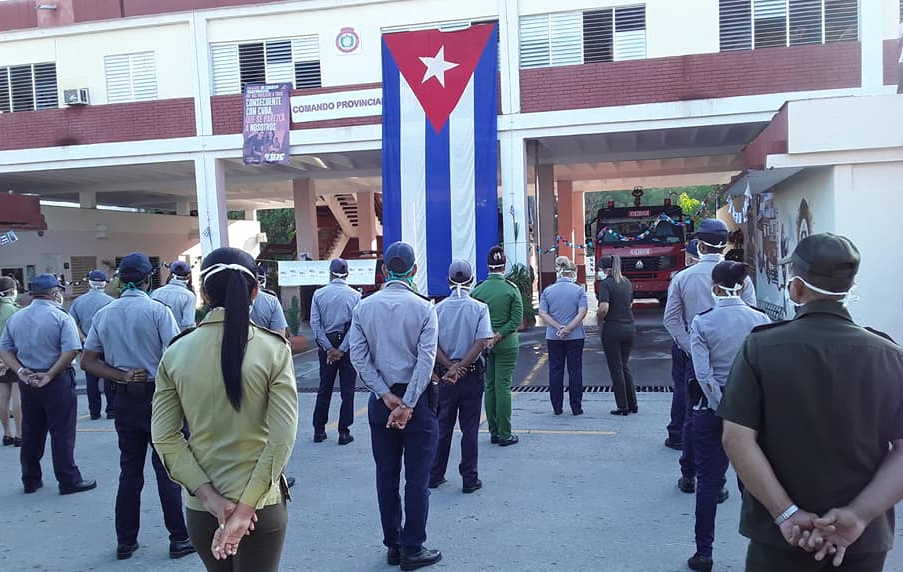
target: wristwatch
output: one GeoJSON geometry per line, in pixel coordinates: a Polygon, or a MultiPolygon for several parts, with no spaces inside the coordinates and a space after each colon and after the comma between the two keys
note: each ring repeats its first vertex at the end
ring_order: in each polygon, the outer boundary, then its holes
{"type": "Polygon", "coordinates": [[[777,517],[776,517],[774,521],[775,525],[779,526],[785,522],[789,519],[800,510],[795,504],[791,504],[786,510],[777,517]]]}

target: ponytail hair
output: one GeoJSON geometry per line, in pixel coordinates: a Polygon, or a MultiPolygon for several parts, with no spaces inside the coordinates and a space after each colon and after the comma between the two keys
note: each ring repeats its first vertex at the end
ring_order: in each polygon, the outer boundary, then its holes
{"type": "Polygon", "coordinates": [[[733,261],[724,261],[719,263],[713,268],[712,275],[713,284],[728,293],[735,295],[739,293],[743,288],[746,279],[749,273],[749,268],[745,263],[733,261]]]}
{"type": "Polygon", "coordinates": [[[241,371],[249,334],[251,295],[257,287],[256,266],[253,257],[241,250],[227,247],[214,250],[203,261],[201,271],[203,288],[211,307],[222,307],[225,311],[220,357],[222,374],[227,397],[236,411],[240,410],[243,391],[241,371]]]}

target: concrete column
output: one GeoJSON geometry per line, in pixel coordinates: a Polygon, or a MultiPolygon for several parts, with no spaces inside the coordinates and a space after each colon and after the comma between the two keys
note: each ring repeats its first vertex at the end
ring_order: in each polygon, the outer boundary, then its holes
{"type": "Polygon", "coordinates": [[[565,245],[563,241],[566,240],[573,242],[574,236],[574,193],[572,191],[572,181],[566,180],[557,180],[558,206],[558,219],[557,234],[563,239],[559,246],[559,254],[574,259],[574,254],[573,249],[565,245]]]}
{"type": "Polygon", "coordinates": [[[519,113],[521,108],[520,101],[519,36],[519,23],[520,19],[519,0],[497,0],[499,17],[499,58],[501,98],[501,109],[503,114],[519,113]]]}
{"type": "Polygon", "coordinates": [[[303,253],[307,253],[311,259],[316,260],[320,258],[319,251],[319,242],[316,209],[316,198],[314,183],[311,179],[293,179],[293,187],[294,209],[297,248],[296,253],[296,259],[303,253]]]}
{"type": "Polygon", "coordinates": [[[356,194],[358,205],[358,238],[360,251],[375,251],[377,248],[377,219],[374,201],[374,196],[372,192],[362,192],[356,194]]]}
{"type": "Polygon", "coordinates": [[[224,164],[222,160],[217,159],[206,153],[202,153],[200,157],[195,160],[195,169],[199,232],[203,256],[217,248],[229,245],[226,199],[224,176],[224,164]]]}
{"type": "Polygon", "coordinates": [[[179,216],[190,216],[191,206],[191,201],[187,199],[181,199],[176,202],[176,214],[179,216]]]}
{"type": "Polygon", "coordinates": [[[883,75],[883,3],[875,0],[869,1],[859,1],[860,19],[861,75],[861,87],[867,93],[878,93],[882,91],[884,82],[883,75]]]}
{"type": "Polygon", "coordinates": [[[187,55],[190,66],[193,94],[197,136],[207,136],[213,134],[213,128],[211,104],[212,87],[211,66],[209,55],[209,44],[207,32],[207,16],[199,12],[193,12],[190,22],[191,42],[191,53],[187,55]]]}
{"type": "MultiPolygon", "coordinates": [[[[586,240],[585,233],[585,223],[586,219],[585,210],[585,196],[583,191],[572,191],[572,198],[573,243],[580,245],[585,245],[586,240]]],[[[578,248],[574,250],[574,260],[578,267],[578,277],[582,280],[585,276],[586,250],[578,248]]]]}
{"type": "Polygon", "coordinates": [[[97,209],[97,200],[95,191],[79,191],[79,204],[80,208],[87,209],[97,209]]]}
{"type": "MultiPolygon", "coordinates": [[[[539,235],[537,239],[537,248],[541,250],[547,249],[554,245],[555,229],[555,212],[556,204],[554,184],[554,165],[538,165],[536,169],[536,189],[538,209],[539,228],[539,235]]],[[[540,285],[541,289],[555,281],[554,266],[555,253],[539,254],[538,261],[540,276],[540,285]]]]}
{"type": "Polygon", "coordinates": [[[500,148],[502,195],[502,214],[504,247],[510,266],[517,263],[528,265],[529,233],[527,214],[527,174],[524,138],[509,132],[502,132],[500,136],[500,148]]]}

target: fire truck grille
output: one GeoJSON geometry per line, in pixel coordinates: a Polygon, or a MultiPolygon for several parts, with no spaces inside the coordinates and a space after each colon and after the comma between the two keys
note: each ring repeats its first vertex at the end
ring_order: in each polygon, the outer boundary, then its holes
{"type": "Polygon", "coordinates": [[[646,257],[626,257],[622,259],[622,270],[626,272],[654,272],[669,266],[669,262],[668,257],[662,256],[650,256],[646,257]]]}

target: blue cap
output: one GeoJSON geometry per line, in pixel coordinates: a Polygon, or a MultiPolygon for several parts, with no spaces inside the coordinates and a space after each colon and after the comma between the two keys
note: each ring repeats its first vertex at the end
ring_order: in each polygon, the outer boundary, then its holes
{"type": "Polygon", "coordinates": [[[713,247],[721,247],[726,246],[729,232],[726,224],[720,220],[716,219],[704,219],[699,224],[695,236],[703,243],[713,247]]]}
{"type": "Polygon", "coordinates": [[[88,277],[87,277],[89,281],[93,281],[100,282],[100,281],[107,282],[108,278],[107,274],[103,271],[99,269],[96,269],[89,272],[88,277]]]}
{"type": "Polygon", "coordinates": [[[472,267],[468,261],[461,259],[455,259],[449,267],[448,276],[449,281],[458,284],[465,284],[471,281],[473,277],[472,267]]]}
{"type": "Polygon", "coordinates": [[[413,249],[409,244],[399,241],[392,244],[386,249],[384,258],[386,268],[390,271],[398,274],[402,274],[411,270],[415,263],[415,254],[413,249]]]}
{"type": "Polygon", "coordinates": [[[44,273],[46,274],[40,274],[34,277],[29,286],[29,289],[32,294],[41,294],[46,293],[56,288],[61,288],[61,285],[56,275],[44,273]]]}
{"type": "Polygon", "coordinates": [[[179,260],[174,262],[170,263],[169,268],[170,272],[179,276],[187,276],[191,273],[191,269],[188,263],[179,260]]]}
{"type": "Polygon", "coordinates": [[[687,244],[686,249],[686,253],[690,255],[691,257],[699,259],[698,243],[698,239],[693,238],[687,244]]]}
{"type": "Polygon", "coordinates": [[[338,276],[343,276],[348,274],[348,263],[342,258],[337,258],[329,263],[329,273],[338,276]]]}
{"type": "Polygon", "coordinates": [[[152,265],[148,257],[142,253],[135,252],[124,257],[121,261],[119,267],[119,274],[132,278],[136,277],[140,280],[150,274],[153,269],[152,265]]]}

